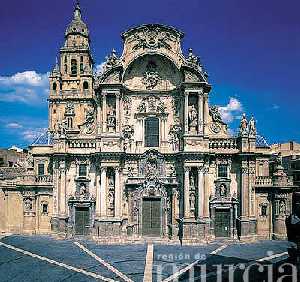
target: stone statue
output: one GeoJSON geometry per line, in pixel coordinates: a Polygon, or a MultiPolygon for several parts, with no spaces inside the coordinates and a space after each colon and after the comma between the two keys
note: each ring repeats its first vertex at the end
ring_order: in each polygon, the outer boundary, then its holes
{"type": "Polygon", "coordinates": [[[81,183],[79,190],[79,196],[82,201],[86,196],[87,192],[86,185],[83,183],[81,183]]]}
{"type": "Polygon", "coordinates": [[[256,134],[256,123],[253,116],[252,116],[249,122],[249,126],[248,124],[249,130],[249,136],[255,136],[256,134]]]}
{"type": "Polygon", "coordinates": [[[74,113],[74,104],[71,102],[67,102],[66,105],[65,111],[65,115],[73,115],[74,113]]]}
{"type": "Polygon", "coordinates": [[[110,175],[108,178],[108,185],[110,186],[114,186],[114,179],[113,175],[110,175]]]}
{"type": "Polygon", "coordinates": [[[279,204],[279,214],[281,215],[285,215],[286,213],[286,205],[284,200],[281,200],[279,204]]]}
{"type": "Polygon", "coordinates": [[[138,111],[141,113],[145,113],[146,111],[146,103],[143,99],[143,102],[142,100],[138,107],[138,111]]]}
{"type": "Polygon", "coordinates": [[[116,124],[116,115],[114,107],[111,104],[108,108],[107,115],[107,128],[108,126],[110,133],[114,128],[115,130],[116,124]]]}
{"type": "Polygon", "coordinates": [[[247,121],[245,113],[242,116],[242,118],[240,124],[240,130],[239,132],[241,136],[245,136],[243,135],[247,134],[248,128],[248,121],[247,121]]]}
{"type": "Polygon", "coordinates": [[[194,176],[191,172],[190,176],[189,181],[190,188],[195,188],[195,181],[194,176]]]}
{"type": "Polygon", "coordinates": [[[227,194],[227,189],[225,185],[225,184],[222,183],[219,188],[220,194],[221,197],[225,197],[227,194]]]}
{"type": "Polygon", "coordinates": [[[198,115],[197,111],[195,107],[195,105],[191,105],[193,106],[190,106],[189,112],[188,116],[189,114],[189,126],[191,131],[196,131],[196,128],[198,123],[197,118],[198,120],[198,115]]]}
{"type": "Polygon", "coordinates": [[[193,211],[195,210],[195,195],[196,194],[192,193],[190,195],[190,210],[193,211]]]}
{"type": "Polygon", "coordinates": [[[175,124],[170,127],[169,136],[170,136],[169,141],[173,146],[173,150],[175,150],[179,149],[179,141],[182,131],[182,130],[178,116],[176,119],[175,117],[175,124]]]}
{"type": "Polygon", "coordinates": [[[194,56],[192,48],[189,48],[188,51],[188,59],[187,57],[188,62],[192,63],[193,64],[197,64],[199,63],[199,59],[195,54],[194,56]]]}
{"type": "Polygon", "coordinates": [[[25,198],[24,205],[25,211],[28,211],[26,212],[31,211],[32,211],[33,205],[32,204],[32,200],[28,198],[26,200],[25,198]]]}

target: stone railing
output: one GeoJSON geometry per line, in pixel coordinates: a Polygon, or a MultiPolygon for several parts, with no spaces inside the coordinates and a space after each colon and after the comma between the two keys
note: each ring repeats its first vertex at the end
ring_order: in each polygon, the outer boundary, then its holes
{"type": "Polygon", "coordinates": [[[235,138],[228,138],[224,139],[218,138],[220,139],[210,139],[209,142],[209,148],[212,149],[237,149],[237,143],[235,138]]]}
{"type": "Polygon", "coordinates": [[[18,178],[18,184],[21,185],[52,185],[53,181],[53,176],[51,175],[37,175],[39,176],[33,175],[24,175],[19,177],[18,178]]]}
{"type": "Polygon", "coordinates": [[[92,141],[88,140],[68,140],[67,143],[69,148],[96,148],[96,143],[92,141]]]}
{"type": "Polygon", "coordinates": [[[255,186],[272,186],[273,184],[272,178],[268,176],[257,176],[255,182],[255,186]]]}

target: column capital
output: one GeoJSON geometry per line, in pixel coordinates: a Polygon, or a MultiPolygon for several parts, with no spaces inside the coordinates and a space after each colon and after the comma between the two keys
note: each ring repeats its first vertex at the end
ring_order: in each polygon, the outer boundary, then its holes
{"type": "Polygon", "coordinates": [[[101,172],[106,172],[107,171],[107,167],[105,166],[101,166],[100,169],[101,172]]]}
{"type": "Polygon", "coordinates": [[[191,171],[191,167],[189,166],[184,166],[184,172],[186,173],[191,171]]]}

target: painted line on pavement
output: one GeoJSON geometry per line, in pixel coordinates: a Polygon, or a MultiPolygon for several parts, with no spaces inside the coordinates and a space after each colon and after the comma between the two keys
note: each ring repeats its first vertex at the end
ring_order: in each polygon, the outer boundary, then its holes
{"type": "Polygon", "coordinates": [[[124,274],[114,267],[95,254],[78,242],[74,242],[75,245],[77,246],[89,255],[99,262],[104,266],[121,278],[125,281],[128,282],[133,282],[133,280],[132,280],[124,274]]]}
{"type": "Polygon", "coordinates": [[[66,269],[74,271],[96,279],[103,280],[101,281],[115,282],[115,280],[101,276],[92,272],[87,271],[83,269],[78,268],[68,265],[64,263],[58,262],[56,261],[43,256],[38,255],[30,252],[2,242],[0,242],[0,246],[7,247],[5,248],[11,249],[18,252],[37,259],[48,262],[48,263],[62,267],[66,269]]]}
{"type": "Polygon", "coordinates": [[[218,248],[210,253],[212,255],[219,253],[221,251],[227,247],[229,245],[224,244],[226,245],[223,245],[218,248]]]}
{"type": "Polygon", "coordinates": [[[280,257],[286,255],[288,255],[288,252],[284,252],[282,253],[276,254],[265,257],[257,260],[259,262],[265,261],[280,257]]]}
{"type": "Polygon", "coordinates": [[[143,282],[152,282],[152,278],[153,262],[153,244],[148,244],[147,249],[146,260],[144,274],[143,282]]]}
{"type": "MultiPolygon", "coordinates": [[[[183,274],[188,271],[193,267],[200,261],[198,260],[195,261],[182,269],[165,279],[161,282],[168,282],[174,280],[183,274]]],[[[216,254],[226,248],[229,245],[223,245],[218,248],[210,253],[211,254],[216,254]]]]}

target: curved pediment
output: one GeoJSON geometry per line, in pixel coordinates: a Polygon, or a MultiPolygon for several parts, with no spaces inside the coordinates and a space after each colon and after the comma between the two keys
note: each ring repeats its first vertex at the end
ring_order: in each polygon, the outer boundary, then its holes
{"type": "Polygon", "coordinates": [[[124,49],[122,59],[125,69],[133,61],[137,58],[144,55],[149,54],[155,53],[163,55],[170,58],[173,62],[179,69],[184,59],[181,49],[181,40],[183,37],[183,33],[172,27],[167,26],[158,24],[146,24],[148,25],[143,25],[130,29],[122,34],[122,37],[124,41],[124,49]]]}
{"type": "Polygon", "coordinates": [[[154,55],[146,55],[138,58],[129,65],[126,70],[124,74],[123,81],[125,87],[130,90],[135,91],[168,91],[173,90],[179,87],[182,81],[182,76],[177,68],[170,60],[165,57],[156,54],[154,55]]]}

